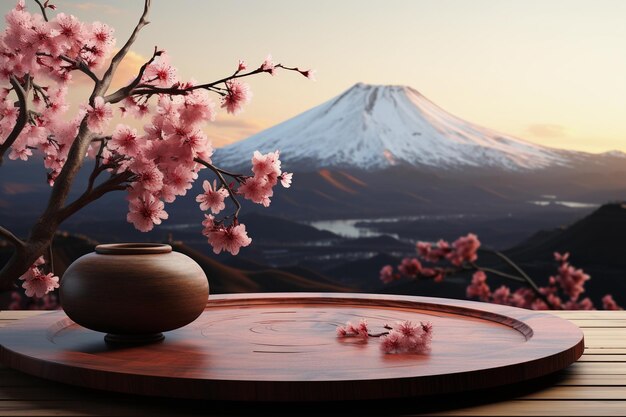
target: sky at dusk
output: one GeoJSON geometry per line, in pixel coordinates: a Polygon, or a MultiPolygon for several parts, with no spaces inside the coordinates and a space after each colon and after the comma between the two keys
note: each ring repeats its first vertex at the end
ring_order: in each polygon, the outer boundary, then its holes
{"type": "MultiPolygon", "coordinates": [[[[182,79],[193,78],[201,82],[211,81],[232,73],[240,58],[256,68],[270,52],[278,63],[317,69],[316,82],[309,81],[295,73],[262,74],[248,80],[254,94],[252,101],[242,114],[235,118],[221,113],[208,131],[216,146],[243,139],[254,133],[290,118],[341,93],[357,82],[409,85],[448,111],[471,122],[549,146],[598,152],[615,149],[626,150],[626,1],[618,0],[401,0],[376,1],[356,0],[320,0],[309,2],[281,0],[177,1],[153,0],[150,24],[143,30],[118,78],[118,82],[126,81],[151,53],[155,45],[167,50],[182,79]]],[[[84,21],[100,20],[115,27],[119,47],[125,42],[141,12],[143,4],[141,0],[94,2],[54,0],[60,11],[77,15],[84,21]]],[[[89,83],[78,81],[71,99],[82,100],[89,83]]],[[[15,3],[6,0],[0,6],[3,15],[15,3]]],[[[33,1],[25,0],[31,12],[38,9],[33,1]]]]}

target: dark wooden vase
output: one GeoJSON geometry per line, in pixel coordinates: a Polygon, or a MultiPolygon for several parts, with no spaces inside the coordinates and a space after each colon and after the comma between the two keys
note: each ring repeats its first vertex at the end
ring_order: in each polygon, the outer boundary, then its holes
{"type": "Polygon", "coordinates": [[[105,340],[111,343],[148,343],[163,339],[163,332],[176,329],[186,325],[198,318],[206,306],[209,293],[208,280],[200,266],[188,256],[173,251],[170,245],[145,243],[99,244],[92,253],[83,256],[72,263],[63,276],[60,288],[60,300],[65,313],[78,324],[89,329],[106,333],[105,340]]]}

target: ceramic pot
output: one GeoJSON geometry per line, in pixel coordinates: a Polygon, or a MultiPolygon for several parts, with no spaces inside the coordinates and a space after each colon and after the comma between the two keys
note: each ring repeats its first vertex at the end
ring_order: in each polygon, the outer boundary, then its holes
{"type": "Polygon", "coordinates": [[[163,244],[138,243],[96,245],[95,251],[79,258],[67,269],[62,278],[60,289],[60,299],[63,310],[75,323],[92,330],[107,333],[105,340],[112,343],[146,343],[163,339],[163,332],[182,327],[194,321],[203,311],[207,303],[209,292],[208,280],[200,266],[186,255],[173,251],[171,246],[163,244]]]}

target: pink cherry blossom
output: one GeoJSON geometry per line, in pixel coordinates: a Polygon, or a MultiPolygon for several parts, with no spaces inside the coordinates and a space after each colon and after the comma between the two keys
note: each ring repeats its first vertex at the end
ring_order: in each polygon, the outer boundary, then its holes
{"type": "Polygon", "coordinates": [[[474,262],[477,258],[477,252],[481,244],[476,235],[471,233],[464,237],[461,237],[454,242],[453,242],[452,246],[454,250],[448,254],[447,259],[456,266],[460,266],[464,262],[474,262]]]}
{"type": "Polygon", "coordinates": [[[168,87],[177,82],[177,75],[176,77],[177,70],[169,63],[169,59],[167,55],[163,54],[159,57],[158,62],[154,62],[147,67],[145,71],[143,81],[146,82],[153,83],[158,86],[164,87],[168,87]]]}
{"type": "Polygon", "coordinates": [[[245,224],[237,224],[239,225],[220,228],[209,233],[208,236],[208,241],[211,245],[213,247],[214,253],[218,254],[224,251],[230,252],[233,256],[239,253],[241,247],[246,247],[253,241],[247,236],[245,224]]]}
{"type": "Polygon", "coordinates": [[[58,13],[51,22],[53,26],[59,33],[59,41],[64,43],[68,53],[73,56],[77,54],[85,34],[85,28],[83,23],[78,20],[75,16],[62,13],[58,13]]]}
{"type": "Polygon", "coordinates": [[[284,188],[288,188],[291,186],[292,182],[293,173],[283,172],[280,177],[281,184],[284,188]]]}
{"type": "Polygon", "coordinates": [[[94,106],[88,105],[86,106],[87,114],[87,124],[90,130],[96,133],[103,133],[113,116],[112,108],[110,103],[105,103],[103,97],[99,96],[94,99],[94,106]]]}
{"type": "Polygon", "coordinates": [[[367,337],[369,332],[367,320],[365,319],[361,319],[359,323],[356,327],[356,331],[357,335],[363,337],[367,337]]]}
{"type": "Polygon", "coordinates": [[[162,219],[168,219],[168,213],[164,211],[164,203],[149,193],[145,193],[138,198],[131,200],[129,206],[129,212],[127,216],[127,221],[133,224],[135,228],[143,232],[151,231],[155,225],[161,224],[162,219]]]}
{"type": "Polygon", "coordinates": [[[239,59],[237,72],[239,72],[245,70],[247,67],[244,61],[239,59]]]}
{"type": "Polygon", "coordinates": [[[130,165],[129,168],[138,177],[137,181],[133,184],[134,193],[142,193],[144,190],[152,192],[159,192],[163,187],[163,181],[164,177],[163,174],[153,162],[149,160],[140,158],[135,158],[130,165]]]}
{"type": "Polygon", "coordinates": [[[255,151],[252,158],[252,170],[256,176],[263,177],[261,176],[274,175],[279,176],[281,173],[281,162],[279,158],[279,151],[271,152],[266,154],[262,154],[258,151],[255,151]]]}
{"type": "Polygon", "coordinates": [[[304,74],[304,76],[312,81],[316,81],[316,70],[310,69],[312,70],[308,70],[300,71],[303,76],[304,74]]]}
{"type": "Polygon", "coordinates": [[[276,66],[272,60],[272,56],[268,54],[261,66],[261,70],[270,73],[270,75],[274,75],[275,73],[275,66],[276,66]]]}
{"type": "Polygon", "coordinates": [[[603,307],[604,310],[623,310],[623,308],[618,305],[610,294],[606,294],[602,299],[603,307]]]}
{"type": "Polygon", "coordinates": [[[247,104],[252,99],[252,94],[247,84],[236,80],[232,80],[227,82],[226,81],[227,92],[226,96],[223,97],[222,108],[226,108],[227,112],[233,114],[238,114],[242,109],[243,105],[247,104]]]}
{"type": "Polygon", "coordinates": [[[420,324],[416,324],[412,322],[407,320],[408,321],[397,322],[395,329],[396,330],[405,337],[411,338],[420,336],[422,332],[422,327],[420,324]]]}
{"type": "Polygon", "coordinates": [[[267,207],[271,204],[270,198],[273,194],[273,190],[272,187],[266,179],[254,176],[246,179],[240,187],[238,188],[237,193],[244,196],[245,198],[254,202],[254,203],[261,204],[265,207],[267,207]]]}
{"type": "Polygon", "coordinates": [[[404,258],[401,263],[398,267],[399,272],[405,276],[414,277],[421,273],[422,269],[421,263],[415,258],[404,258]]]}
{"type": "Polygon", "coordinates": [[[471,284],[467,288],[467,298],[478,298],[482,301],[488,301],[491,294],[490,289],[486,282],[487,278],[486,274],[482,271],[478,270],[473,274],[471,284]]]}
{"type": "Polygon", "coordinates": [[[202,222],[203,230],[202,229],[202,234],[206,237],[208,237],[210,233],[214,232],[217,228],[214,216],[205,214],[205,218],[202,222]]]}
{"type": "Polygon", "coordinates": [[[204,211],[210,209],[213,214],[217,214],[225,208],[225,204],[224,201],[227,196],[228,198],[228,190],[224,188],[218,188],[214,180],[213,187],[212,187],[209,181],[205,180],[203,184],[204,193],[197,196],[196,201],[200,203],[200,209],[204,211]]]}
{"type": "Polygon", "coordinates": [[[19,279],[24,281],[22,287],[26,290],[25,293],[29,298],[34,296],[40,298],[49,292],[59,287],[59,278],[52,273],[44,274],[38,268],[33,266],[23,275],[19,279]]]}
{"type": "Polygon", "coordinates": [[[569,258],[570,254],[569,252],[562,254],[558,252],[554,252],[554,257],[556,261],[561,262],[567,262],[569,258]]]}
{"type": "Polygon", "coordinates": [[[383,352],[388,353],[394,353],[400,351],[402,348],[403,342],[402,344],[403,339],[402,335],[397,331],[391,330],[388,335],[381,337],[381,343],[380,347],[383,352]]]}
{"type": "Polygon", "coordinates": [[[191,125],[205,121],[214,121],[216,113],[215,108],[215,104],[209,97],[207,92],[202,90],[196,90],[192,93],[185,97],[184,105],[180,112],[180,117],[183,122],[191,125]]]}
{"type": "Polygon", "coordinates": [[[510,304],[510,300],[511,294],[510,288],[504,285],[502,285],[494,291],[492,295],[492,302],[498,304],[506,305],[510,304]]]}
{"type": "Polygon", "coordinates": [[[110,149],[115,150],[120,153],[127,156],[138,156],[143,145],[143,141],[138,138],[137,134],[137,130],[125,125],[119,124],[116,128],[110,140],[107,145],[110,149]]]}
{"type": "Polygon", "coordinates": [[[398,278],[394,273],[393,271],[393,267],[390,265],[386,265],[381,268],[379,275],[380,275],[380,280],[384,283],[386,284],[391,282],[398,278]]]}
{"type": "Polygon", "coordinates": [[[110,27],[105,24],[98,22],[94,22],[91,26],[90,31],[91,32],[90,39],[97,45],[110,47],[115,43],[115,39],[113,35],[114,29],[110,27]]]}

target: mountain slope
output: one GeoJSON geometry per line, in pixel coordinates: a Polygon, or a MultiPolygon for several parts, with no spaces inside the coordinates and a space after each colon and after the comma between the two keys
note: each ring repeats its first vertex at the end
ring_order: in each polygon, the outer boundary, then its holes
{"type": "Polygon", "coordinates": [[[241,158],[257,149],[263,152],[279,149],[285,156],[286,170],[299,172],[314,170],[322,167],[373,170],[399,165],[443,168],[484,167],[516,171],[568,165],[578,160],[587,158],[588,154],[553,149],[535,144],[470,123],[450,114],[410,87],[367,85],[360,83],[334,98],[293,118],[242,141],[217,150],[215,160],[220,164],[231,167],[241,167],[241,158]]]}

